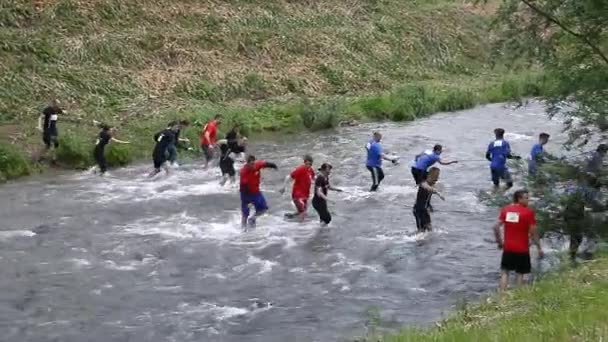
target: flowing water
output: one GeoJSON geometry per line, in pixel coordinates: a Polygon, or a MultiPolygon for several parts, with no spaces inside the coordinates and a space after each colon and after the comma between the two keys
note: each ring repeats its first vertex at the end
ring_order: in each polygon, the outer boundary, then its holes
{"type": "MultiPolygon", "coordinates": [[[[565,137],[559,134],[560,122],[547,120],[542,105],[537,102],[515,111],[496,104],[455,113],[447,113],[408,123],[367,124],[318,134],[302,134],[253,143],[251,149],[258,157],[279,163],[279,171],[263,170],[263,188],[270,206],[268,215],[259,219],[255,230],[244,233],[240,229],[239,198],[236,189],[218,186],[219,170],[201,172],[199,164],[184,165],[168,177],[161,175],[152,181],[145,178],[149,164],[112,171],[110,177],[102,178],[86,173],[37,178],[0,186],[0,340],[5,341],[325,341],[348,340],[365,333],[375,315],[380,316],[380,325],[391,328],[407,325],[427,325],[448,312],[463,298],[475,299],[496,289],[500,254],[488,241],[497,210],[483,205],[477,198],[477,191],[491,189],[488,163],[482,161],[494,127],[504,127],[514,151],[525,156],[541,130],[553,134],[547,149],[555,151],[565,137]],[[283,214],[294,209],[288,198],[277,193],[287,172],[300,163],[303,153],[313,153],[317,166],[326,161],[333,163],[332,184],[347,191],[329,194],[337,203],[329,205],[335,219],[329,227],[321,230],[311,207],[309,222],[299,223],[284,221],[283,214]],[[436,212],[432,215],[435,231],[421,243],[410,235],[416,229],[411,209],[416,191],[409,168],[410,158],[437,143],[445,145],[444,158],[470,161],[442,167],[441,184],[447,201],[433,200],[436,212]],[[384,134],[384,148],[403,157],[400,165],[385,165],[386,177],[378,193],[369,194],[370,176],[364,166],[366,142],[376,128],[384,134]]],[[[546,268],[552,262],[550,257],[535,267],[546,268]]]]}

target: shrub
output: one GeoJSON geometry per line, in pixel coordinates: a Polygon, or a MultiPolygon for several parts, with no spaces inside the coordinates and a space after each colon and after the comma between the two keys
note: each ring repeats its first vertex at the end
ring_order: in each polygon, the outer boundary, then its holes
{"type": "Polygon", "coordinates": [[[338,124],[339,115],[341,106],[338,102],[332,101],[323,105],[314,106],[307,102],[304,103],[300,114],[305,127],[311,130],[317,130],[333,128],[338,124]]]}
{"type": "Polygon", "coordinates": [[[454,88],[455,89],[450,89],[440,96],[437,102],[437,109],[440,111],[453,111],[465,109],[473,107],[476,103],[474,94],[471,91],[467,90],[458,89],[454,88]]]}
{"type": "Polygon", "coordinates": [[[21,151],[17,150],[14,146],[6,144],[0,144],[0,182],[15,178],[22,176],[29,175],[31,171],[30,165],[29,164],[21,151]]]}
{"type": "Polygon", "coordinates": [[[131,149],[129,145],[113,143],[106,146],[106,158],[108,165],[112,167],[119,166],[124,166],[129,164],[133,159],[133,154],[131,149]]]}
{"type": "Polygon", "coordinates": [[[70,132],[68,132],[60,137],[59,146],[56,152],[56,156],[58,161],[66,166],[79,169],[83,169],[93,164],[93,151],[94,147],[92,142],[84,139],[82,137],[70,132]]]}
{"type": "Polygon", "coordinates": [[[390,99],[386,96],[378,95],[376,96],[372,96],[366,97],[357,102],[359,106],[367,117],[378,120],[383,120],[388,118],[391,114],[392,107],[390,99]]]}

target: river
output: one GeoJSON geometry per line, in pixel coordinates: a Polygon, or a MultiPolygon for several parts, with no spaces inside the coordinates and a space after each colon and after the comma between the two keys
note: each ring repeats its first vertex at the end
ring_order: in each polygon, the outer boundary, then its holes
{"type": "MultiPolygon", "coordinates": [[[[495,104],[454,113],[441,113],[414,122],[364,124],[329,132],[301,134],[252,143],[251,149],[258,157],[278,163],[279,171],[263,170],[263,188],[271,208],[268,215],[259,219],[257,229],[243,234],[240,227],[238,191],[218,186],[219,170],[201,172],[198,164],[184,165],[169,177],[160,176],[153,182],[145,178],[152,162],[112,171],[110,176],[102,179],[86,172],[37,177],[0,186],[0,341],[214,341],[265,342],[345,341],[364,334],[376,309],[382,326],[395,329],[403,325],[427,325],[450,312],[462,298],[472,300],[496,290],[500,252],[488,241],[497,210],[480,204],[476,192],[492,188],[487,162],[481,161],[496,127],[504,127],[514,152],[526,156],[541,130],[553,134],[547,149],[556,152],[566,137],[560,133],[561,123],[548,120],[541,103],[533,102],[525,108],[514,110],[495,104]],[[301,162],[301,156],[309,151],[314,156],[316,167],[327,160],[333,164],[332,184],[347,190],[343,193],[330,193],[334,223],[321,230],[311,207],[311,220],[301,224],[283,220],[283,213],[293,209],[288,197],[277,192],[286,174],[301,162]],[[434,200],[433,233],[421,243],[410,237],[416,226],[410,210],[416,190],[409,169],[410,158],[438,142],[444,145],[444,159],[475,160],[442,167],[441,185],[447,201],[434,200]],[[386,177],[378,193],[367,193],[371,180],[364,166],[364,147],[373,129],[383,132],[385,149],[404,157],[399,165],[385,165],[386,177]]],[[[551,257],[533,265],[542,268],[550,267],[551,257]]]]}

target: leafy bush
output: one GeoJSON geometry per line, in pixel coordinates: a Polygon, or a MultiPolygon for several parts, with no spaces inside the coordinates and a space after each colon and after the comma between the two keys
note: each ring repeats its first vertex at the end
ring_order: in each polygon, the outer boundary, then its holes
{"type": "Polygon", "coordinates": [[[31,171],[30,165],[29,164],[21,151],[17,150],[14,146],[6,144],[0,144],[0,182],[15,178],[22,176],[29,175],[31,171]]]}
{"type": "Polygon", "coordinates": [[[78,169],[83,169],[93,164],[93,143],[82,138],[82,137],[71,132],[67,132],[59,138],[59,146],[56,152],[56,156],[58,161],[66,166],[78,169]]]}
{"type": "Polygon", "coordinates": [[[452,88],[440,96],[436,106],[439,111],[453,111],[465,109],[473,107],[476,103],[475,96],[471,91],[454,88],[452,88]]]}
{"type": "Polygon", "coordinates": [[[316,106],[314,106],[307,102],[304,103],[300,114],[305,127],[311,130],[319,130],[333,128],[338,124],[339,115],[341,111],[341,105],[334,101],[316,106]]]}
{"type": "Polygon", "coordinates": [[[131,149],[129,145],[113,143],[106,146],[106,158],[108,165],[112,167],[119,166],[125,166],[129,164],[133,159],[133,154],[131,149]]]}

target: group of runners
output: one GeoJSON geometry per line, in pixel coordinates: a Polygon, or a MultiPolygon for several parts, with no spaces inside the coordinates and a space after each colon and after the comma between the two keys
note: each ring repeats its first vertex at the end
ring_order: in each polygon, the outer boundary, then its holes
{"type": "MultiPolygon", "coordinates": [[[[277,169],[277,165],[249,154],[244,158],[247,147],[247,137],[241,136],[239,124],[234,125],[223,139],[217,140],[218,126],[223,122],[220,114],[213,118],[200,129],[200,145],[204,159],[204,169],[208,168],[215,155],[219,153],[219,166],[222,175],[221,184],[235,183],[236,174],[235,163],[238,159],[244,163],[240,171],[239,187],[243,228],[256,227],[256,218],[268,211],[268,204],[260,189],[261,171],[266,168],[277,169]]],[[[494,227],[497,246],[503,250],[501,265],[501,289],[506,287],[509,271],[516,271],[518,284],[523,283],[523,275],[530,272],[529,239],[531,235],[541,257],[543,253],[540,243],[534,211],[528,207],[529,195],[526,189],[514,191],[513,203],[503,208],[494,227]],[[504,233],[500,233],[500,227],[504,227],[504,233]]],[[[286,177],[280,193],[284,193],[287,186],[293,182],[291,197],[296,209],[294,213],[285,214],[286,218],[303,221],[306,217],[311,187],[313,191],[312,204],[322,225],[328,225],[332,219],[328,206],[328,190],[343,191],[330,185],[331,164],[323,163],[316,174],[313,167],[314,161],[311,155],[304,155],[302,164],[298,166],[286,177]]],[[[442,160],[443,146],[438,144],[431,149],[418,153],[410,163],[412,176],[418,190],[413,208],[413,214],[418,233],[424,233],[432,230],[431,217],[432,208],[431,199],[433,195],[445,200],[435,187],[439,179],[440,169],[434,164],[449,165],[459,162],[442,160]]],[[[184,147],[189,140],[180,136],[181,132],[191,124],[186,120],[170,122],[167,127],[154,135],[155,144],[152,155],[154,169],[149,176],[155,176],[163,169],[169,174],[171,165],[176,166],[177,147],[184,147]]],[[[497,190],[502,180],[508,189],[514,185],[506,160],[522,158],[513,154],[509,142],[504,138],[505,130],[497,127],[494,131],[495,138],[487,147],[485,157],[489,163],[492,183],[497,190]]],[[[399,158],[385,153],[381,144],[382,134],[375,131],[365,147],[367,154],[365,166],[370,172],[372,180],[370,191],[376,192],[384,178],[383,159],[397,165],[399,158]]],[[[58,146],[57,117],[64,112],[56,102],[44,109],[40,117],[39,126],[47,149],[58,146]]],[[[101,124],[94,152],[98,172],[102,174],[106,172],[105,148],[110,142],[129,143],[115,138],[116,128],[101,124]]],[[[531,176],[537,175],[539,166],[554,158],[543,150],[551,135],[541,132],[538,143],[534,144],[528,157],[528,171],[531,176]]],[[[588,163],[586,171],[589,176],[588,184],[593,182],[593,176],[601,171],[603,160],[608,151],[608,145],[600,144],[588,163]]],[[[583,235],[571,234],[571,248],[577,248],[583,235]]]]}

